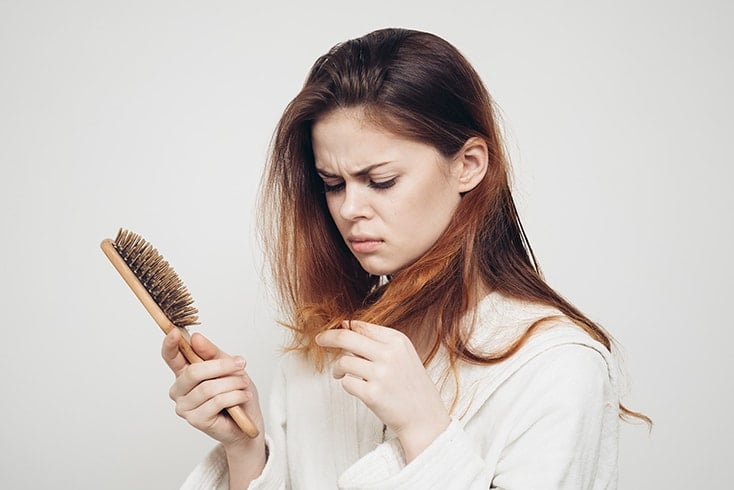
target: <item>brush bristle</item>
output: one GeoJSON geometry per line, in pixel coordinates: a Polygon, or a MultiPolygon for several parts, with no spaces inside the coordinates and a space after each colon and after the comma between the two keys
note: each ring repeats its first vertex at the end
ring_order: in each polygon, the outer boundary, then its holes
{"type": "Polygon", "coordinates": [[[114,247],[133,273],[173,324],[179,327],[185,327],[198,324],[198,310],[192,306],[194,302],[182,280],[178,276],[172,267],[163,258],[154,247],[139,235],[128,230],[120,229],[113,243],[114,247]]]}

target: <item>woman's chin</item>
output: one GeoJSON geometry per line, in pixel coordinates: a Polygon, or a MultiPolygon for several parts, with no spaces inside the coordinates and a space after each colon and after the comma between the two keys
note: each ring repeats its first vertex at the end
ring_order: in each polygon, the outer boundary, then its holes
{"type": "Polygon", "coordinates": [[[383,262],[374,260],[367,259],[365,260],[359,260],[360,264],[365,271],[370,274],[376,276],[389,276],[394,274],[397,269],[395,267],[391,267],[383,262]]]}

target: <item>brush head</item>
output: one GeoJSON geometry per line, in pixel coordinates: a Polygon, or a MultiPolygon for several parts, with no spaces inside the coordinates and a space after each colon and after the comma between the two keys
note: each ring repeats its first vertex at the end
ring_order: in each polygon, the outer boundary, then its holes
{"type": "Polygon", "coordinates": [[[137,278],[172,323],[178,327],[185,327],[198,324],[198,311],[193,305],[194,301],[183,282],[178,276],[174,270],[152,245],[136,233],[121,228],[112,243],[115,249],[131,271],[137,278]]]}

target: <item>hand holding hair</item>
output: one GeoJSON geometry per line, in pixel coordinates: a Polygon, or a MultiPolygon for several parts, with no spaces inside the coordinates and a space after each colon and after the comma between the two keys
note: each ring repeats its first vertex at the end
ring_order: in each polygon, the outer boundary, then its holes
{"type": "Polygon", "coordinates": [[[341,349],[346,351],[334,360],[332,371],[333,376],[341,381],[343,388],[366,404],[398,437],[404,450],[407,461],[411,461],[427,447],[446,429],[450,422],[450,417],[437,389],[425,369],[421,360],[409,338],[399,331],[390,328],[361,321],[349,321],[350,328],[329,330],[318,335],[316,341],[320,346],[341,349]]]}

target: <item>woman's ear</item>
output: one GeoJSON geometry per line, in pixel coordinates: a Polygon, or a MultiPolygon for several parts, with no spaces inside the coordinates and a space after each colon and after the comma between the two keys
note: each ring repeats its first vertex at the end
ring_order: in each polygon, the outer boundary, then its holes
{"type": "Polygon", "coordinates": [[[486,174],[488,167],[488,149],[486,141],[482,138],[476,137],[472,137],[467,140],[456,156],[455,162],[457,166],[458,176],[458,189],[460,193],[464,193],[473,189],[479,184],[486,174]]]}

